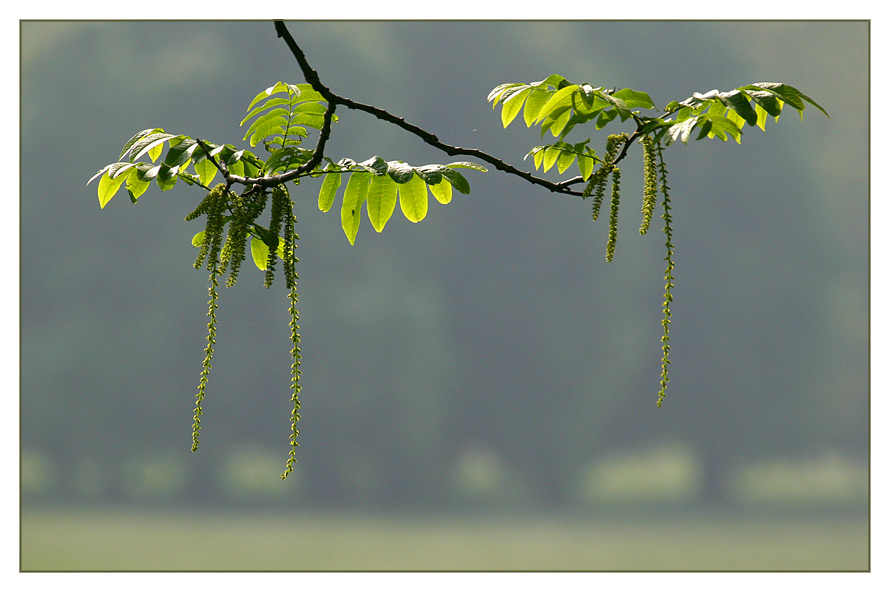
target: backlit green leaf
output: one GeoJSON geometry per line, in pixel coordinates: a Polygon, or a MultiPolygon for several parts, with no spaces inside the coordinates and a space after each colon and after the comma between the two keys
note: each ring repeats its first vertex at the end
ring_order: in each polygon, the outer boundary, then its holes
{"type": "Polygon", "coordinates": [[[191,241],[192,245],[197,248],[201,247],[204,243],[206,231],[205,230],[201,230],[194,235],[191,241]]]}
{"type": "Polygon", "coordinates": [[[594,170],[595,162],[594,157],[590,155],[590,151],[587,151],[587,154],[578,155],[578,165],[581,175],[584,180],[587,180],[594,170]]]}
{"type": "Polygon", "coordinates": [[[543,169],[545,172],[549,170],[555,164],[560,153],[560,149],[556,145],[552,145],[547,147],[544,151],[543,160],[543,169]]]}
{"type": "Polygon", "coordinates": [[[527,87],[522,90],[511,94],[510,97],[503,101],[501,117],[504,129],[512,122],[522,109],[525,100],[532,91],[531,87],[527,87]]]}
{"type": "MultiPolygon", "coordinates": [[[[269,247],[265,242],[254,236],[252,236],[250,245],[252,258],[256,266],[260,270],[265,271],[267,267],[269,252],[269,247]]],[[[196,244],[195,246],[200,246],[200,244],[196,244]]]]}
{"type": "Polygon", "coordinates": [[[574,152],[566,150],[562,150],[557,158],[557,169],[560,174],[564,173],[571,165],[575,161],[576,155],[574,152]]]}
{"type": "Polygon", "coordinates": [[[126,186],[132,202],[135,203],[139,196],[140,196],[147,190],[151,183],[140,178],[138,169],[133,169],[127,177],[126,186]]]}
{"type": "Polygon", "coordinates": [[[523,117],[527,127],[530,127],[536,120],[541,110],[551,96],[550,92],[535,87],[528,96],[525,104],[525,108],[523,112],[523,117]]]}
{"type": "MultiPolygon", "coordinates": [[[[409,221],[416,223],[424,219],[428,210],[428,204],[427,185],[420,177],[415,175],[408,182],[398,185],[399,198],[399,202],[402,212],[409,221]]],[[[443,169],[443,174],[447,169],[443,169]]]]}
{"type": "Polygon", "coordinates": [[[284,97],[277,97],[268,100],[262,105],[250,111],[246,117],[241,121],[239,125],[242,126],[249,120],[263,111],[279,105],[285,105],[289,104],[289,100],[284,97]]]}
{"type": "Polygon", "coordinates": [[[440,183],[428,185],[430,191],[439,203],[446,204],[450,203],[452,199],[452,185],[443,179],[440,183]]]}
{"type": "Polygon", "coordinates": [[[98,197],[100,205],[100,208],[104,208],[107,203],[112,199],[126,178],[127,177],[123,175],[113,179],[107,173],[100,178],[98,186],[98,197]]]}
{"type": "Polygon", "coordinates": [[[206,158],[194,164],[194,168],[202,185],[209,187],[218,170],[214,164],[210,160],[206,158]]]}
{"type": "Polygon", "coordinates": [[[367,196],[367,206],[369,218],[373,226],[378,233],[382,232],[387,222],[392,217],[397,199],[398,190],[400,186],[387,175],[371,175],[367,196]]]}
{"type": "Polygon", "coordinates": [[[370,177],[374,174],[367,172],[353,172],[344,191],[343,201],[341,211],[341,221],[342,227],[350,243],[354,245],[360,222],[361,208],[367,197],[370,177]]]}
{"type": "Polygon", "coordinates": [[[555,111],[560,108],[568,108],[572,106],[572,98],[578,89],[578,85],[569,85],[554,93],[540,110],[535,121],[540,122],[549,116],[555,111]]]}
{"type": "Polygon", "coordinates": [[[558,117],[550,120],[550,125],[546,127],[542,127],[542,132],[549,129],[553,136],[558,137],[562,132],[572,117],[572,113],[570,109],[565,109],[558,117]]]}
{"type": "MultiPolygon", "coordinates": [[[[342,177],[342,173],[335,172],[326,174],[320,188],[318,200],[318,207],[323,212],[329,211],[332,206],[335,199],[336,193],[341,183],[342,177]]],[[[333,170],[332,165],[327,165],[324,170],[333,170]]]]}

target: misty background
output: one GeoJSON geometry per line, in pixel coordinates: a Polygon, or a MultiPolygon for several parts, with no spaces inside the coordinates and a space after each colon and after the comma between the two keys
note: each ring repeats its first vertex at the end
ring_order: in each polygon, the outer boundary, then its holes
{"type": "MultiPolygon", "coordinates": [[[[738,512],[777,507],[821,515],[852,511],[865,529],[868,498],[868,24],[851,22],[288,22],[288,28],[332,92],[387,110],[435,134],[445,143],[479,149],[531,171],[524,154],[542,139],[518,119],[505,131],[485,96],[501,82],[531,82],[558,72],[574,82],[647,91],[658,106],[715,88],[724,90],[759,81],[788,82],[820,103],[832,118],[808,107],[801,122],[792,108],[764,131],[746,126],[741,145],[709,139],[668,148],[676,265],[668,397],[658,409],[664,244],[659,217],[639,236],[643,160],[636,145],[624,163],[618,242],[614,262],[605,263],[608,219],[591,222],[589,202],[556,195],[505,173],[464,171],[473,191],[443,206],[432,200],[428,217],[416,226],[397,213],[379,235],[365,218],[353,248],[340,228],[339,200],[327,215],[317,209],[318,180],[305,180],[290,192],[297,204],[302,363],[300,442],[296,472],[282,483],[289,438],[289,338],[286,289],[262,287],[263,275],[246,262],[235,288],[221,288],[217,343],[203,415],[200,450],[190,452],[192,413],[206,336],[207,272],[194,270],[191,238],[204,223],[182,221],[204,195],[183,183],[162,194],[154,184],[133,206],[123,190],[101,211],[89,177],[116,157],[133,133],[151,127],[246,148],[240,123],[253,96],[278,81],[303,83],[296,63],[270,22],[23,22],[21,26],[21,508],[284,508],[331,512],[576,513],[597,515],[628,507],[738,512]]],[[[420,164],[457,161],[372,116],[340,108],[326,155],[360,161],[375,155],[420,164]]],[[[569,137],[603,151],[606,133],[576,129],[569,137]]]]}

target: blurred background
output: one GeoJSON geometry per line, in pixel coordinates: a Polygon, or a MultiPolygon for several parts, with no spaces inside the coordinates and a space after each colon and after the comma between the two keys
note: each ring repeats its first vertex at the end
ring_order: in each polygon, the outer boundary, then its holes
{"type": "MultiPolygon", "coordinates": [[[[278,81],[303,82],[293,58],[269,22],[21,22],[21,567],[26,570],[681,569],[868,569],[868,353],[868,24],[864,22],[287,22],[323,82],[339,94],[389,110],[453,145],[477,148],[531,171],[523,156],[542,139],[518,120],[505,131],[485,95],[501,82],[530,82],[558,72],[574,82],[647,91],[658,106],[702,92],[762,81],[786,81],[818,101],[832,117],[808,107],[802,123],[792,109],[765,131],[745,127],[742,144],[702,141],[667,149],[673,204],[675,256],[671,380],[665,405],[658,409],[664,254],[660,220],[639,237],[642,158],[635,149],[623,164],[623,196],[615,260],[605,263],[608,220],[591,221],[589,202],[553,194],[504,173],[465,171],[473,192],[444,206],[431,200],[429,216],[416,226],[397,214],[379,235],[365,218],[353,248],[340,228],[338,204],[326,215],[317,210],[318,180],[307,180],[291,192],[297,204],[303,385],[298,468],[284,483],[279,477],[287,458],[290,414],[288,305],[284,284],[265,290],[262,274],[246,264],[236,288],[221,288],[218,335],[198,453],[190,452],[192,413],[206,336],[207,273],[195,270],[191,238],[204,223],[182,221],[203,195],[182,183],[162,194],[155,185],[132,206],[123,191],[101,211],[90,176],[117,157],[125,140],[146,127],[246,147],[238,124],[255,94],[278,81]]],[[[374,155],[421,164],[456,160],[369,116],[341,108],[326,155],[363,160],[374,155]]],[[[606,138],[595,133],[591,145],[601,152],[606,138]]]]}

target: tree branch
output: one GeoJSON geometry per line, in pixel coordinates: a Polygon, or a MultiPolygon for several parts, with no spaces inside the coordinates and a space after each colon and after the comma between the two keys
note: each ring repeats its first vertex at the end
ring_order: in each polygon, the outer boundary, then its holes
{"type": "Polygon", "coordinates": [[[279,37],[283,38],[296,60],[306,81],[326,99],[331,107],[338,104],[350,109],[363,111],[414,134],[428,144],[451,156],[469,156],[483,161],[504,172],[518,176],[531,183],[542,186],[553,192],[570,195],[579,195],[583,193],[569,189],[566,182],[557,183],[534,176],[478,149],[464,148],[443,143],[435,135],[380,108],[358,102],[335,94],[321,82],[317,72],[311,67],[303,52],[295,41],[282,21],[275,21],[275,29],[279,37]]]}

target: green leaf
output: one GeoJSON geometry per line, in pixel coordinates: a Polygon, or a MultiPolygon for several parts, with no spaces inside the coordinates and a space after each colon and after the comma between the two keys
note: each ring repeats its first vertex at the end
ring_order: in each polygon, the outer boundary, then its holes
{"type": "MultiPolygon", "coordinates": [[[[418,176],[413,176],[409,181],[398,186],[399,198],[399,202],[402,212],[409,221],[416,223],[424,219],[428,210],[427,184],[418,176]]],[[[445,175],[447,169],[443,169],[443,175],[445,175]]]]}
{"type": "Polygon", "coordinates": [[[361,171],[352,173],[345,189],[341,211],[341,221],[342,227],[350,243],[354,245],[360,222],[361,208],[367,197],[369,185],[369,180],[373,173],[365,172],[361,171]]]}
{"type": "Polygon", "coordinates": [[[253,226],[253,231],[258,238],[270,248],[277,248],[281,243],[280,237],[278,236],[269,229],[255,223],[253,226]]]}
{"type": "Polygon", "coordinates": [[[87,185],[97,178],[103,175],[111,168],[112,164],[108,164],[110,165],[107,165],[101,169],[88,180],[86,184],[87,185]]]}
{"type": "MultiPolygon", "coordinates": [[[[325,212],[329,211],[332,206],[336,196],[337,189],[340,187],[342,179],[342,173],[334,172],[325,175],[319,192],[318,205],[320,211],[325,212]]],[[[335,167],[329,164],[325,168],[326,171],[335,170],[335,167]]]]}
{"type": "Polygon", "coordinates": [[[442,169],[442,174],[448,181],[451,185],[461,193],[466,194],[470,194],[470,187],[468,182],[460,173],[450,166],[447,166],[442,169]]]}
{"type": "Polygon", "coordinates": [[[387,175],[371,175],[367,196],[367,206],[369,218],[373,226],[378,233],[382,232],[387,222],[393,214],[396,203],[399,186],[392,178],[387,175]]]}
{"type": "Polygon", "coordinates": [[[776,118],[781,114],[782,106],[782,102],[775,95],[771,93],[752,86],[740,87],[755,101],[755,110],[758,114],[758,125],[764,130],[765,115],[761,116],[760,112],[756,111],[759,109],[765,113],[776,118]]]}
{"type": "MultiPolygon", "coordinates": [[[[269,246],[263,241],[252,235],[250,245],[252,258],[257,268],[262,271],[266,271],[267,267],[269,252],[269,246]]],[[[194,246],[201,246],[198,244],[194,246]]]]}
{"type": "Polygon", "coordinates": [[[430,184],[429,189],[430,191],[439,203],[446,204],[450,203],[452,199],[452,185],[444,180],[437,184],[430,184]]]}
{"type": "Polygon", "coordinates": [[[441,183],[443,177],[441,172],[445,165],[435,164],[432,165],[425,165],[417,167],[413,167],[414,172],[426,183],[431,186],[441,183]]]}
{"type": "Polygon", "coordinates": [[[200,183],[206,187],[210,187],[210,184],[218,171],[215,165],[210,160],[205,158],[199,162],[195,163],[194,168],[199,177],[200,183]]]}
{"type": "Polygon", "coordinates": [[[481,172],[488,172],[487,168],[481,165],[471,162],[463,161],[459,161],[450,163],[446,166],[450,168],[463,168],[475,170],[481,172]]]}
{"type": "Polygon", "coordinates": [[[740,145],[742,132],[736,124],[731,120],[723,116],[708,113],[700,116],[698,120],[703,129],[697,139],[701,139],[706,135],[709,137],[717,137],[723,141],[727,141],[727,135],[732,136],[740,145]]]}
{"type": "Polygon", "coordinates": [[[192,237],[191,243],[194,247],[199,248],[204,244],[206,230],[201,230],[192,237]]]}
{"type": "Polygon", "coordinates": [[[631,109],[640,107],[643,108],[650,109],[654,108],[654,104],[650,96],[646,93],[641,91],[637,91],[627,88],[623,88],[610,95],[623,101],[626,106],[631,109]]]}
{"type": "Polygon", "coordinates": [[[736,90],[726,92],[717,94],[718,98],[728,109],[737,113],[748,125],[753,126],[757,124],[757,115],[750,104],[750,98],[743,91],[736,90]]]}
{"type": "Polygon", "coordinates": [[[171,167],[181,165],[191,159],[194,152],[199,146],[196,141],[188,137],[180,136],[181,140],[174,144],[174,140],[170,140],[170,147],[164,162],[171,167]]]}
{"type": "Polygon", "coordinates": [[[376,175],[382,175],[386,174],[389,168],[389,164],[381,157],[376,155],[356,165],[357,166],[365,168],[368,172],[372,172],[376,175]]]}
{"type": "Polygon", "coordinates": [[[750,85],[764,89],[775,94],[783,101],[789,104],[800,112],[801,118],[805,107],[805,102],[808,102],[817,108],[828,117],[827,111],[812,99],[797,89],[789,85],[782,83],[760,82],[750,85]]]}
{"type": "Polygon", "coordinates": [[[629,106],[619,97],[618,98],[617,93],[613,95],[604,94],[603,97],[606,101],[612,104],[617,111],[623,121],[627,119],[631,115],[629,106]]]}
{"type": "Polygon", "coordinates": [[[131,149],[134,144],[146,136],[156,133],[162,133],[165,131],[161,128],[151,128],[140,131],[129,139],[124,146],[118,158],[123,158],[131,149]]]}
{"type": "Polygon", "coordinates": [[[263,111],[279,105],[286,105],[290,104],[289,99],[282,97],[277,97],[275,98],[271,98],[262,105],[250,111],[246,117],[240,122],[239,126],[243,126],[246,122],[263,111]]]}
{"type": "Polygon", "coordinates": [[[546,146],[537,146],[528,154],[534,154],[534,163],[536,170],[542,165],[543,159],[545,152],[546,146]]]}
{"type": "Polygon", "coordinates": [[[401,161],[391,161],[387,163],[387,173],[396,183],[401,184],[406,183],[412,179],[414,175],[414,169],[409,165],[401,161]]]}
{"type": "Polygon", "coordinates": [[[133,144],[130,149],[130,162],[135,161],[143,155],[147,153],[153,162],[155,161],[163,149],[163,144],[171,138],[176,138],[177,136],[165,133],[152,133],[142,138],[133,144]]]}
{"type": "Polygon", "coordinates": [[[577,155],[573,152],[569,150],[562,150],[557,158],[556,165],[557,163],[557,169],[560,174],[564,173],[566,169],[568,169],[575,160],[577,155]]]}
{"type": "Polygon", "coordinates": [[[551,96],[551,92],[537,88],[533,88],[526,101],[523,116],[525,122],[528,128],[535,122],[541,110],[551,96]]]}
{"type": "Polygon", "coordinates": [[[535,121],[536,123],[542,121],[560,108],[568,108],[572,106],[572,100],[573,96],[578,90],[578,85],[569,85],[554,93],[540,110],[535,121]]]}
{"type": "Polygon", "coordinates": [[[288,91],[289,85],[279,81],[274,85],[261,92],[252,100],[247,109],[249,112],[255,104],[262,100],[280,92],[288,91]]]}
{"type": "Polygon", "coordinates": [[[582,179],[587,180],[593,172],[595,164],[595,158],[590,150],[586,150],[586,154],[582,154],[578,156],[578,166],[581,173],[582,179]]]}
{"type": "Polygon", "coordinates": [[[274,111],[259,118],[252,123],[245,134],[243,140],[248,140],[251,147],[255,147],[259,143],[270,136],[278,134],[284,134],[287,124],[287,119],[278,112],[285,110],[274,110],[274,111]]]}
{"type": "Polygon", "coordinates": [[[556,162],[560,154],[560,150],[558,146],[552,145],[547,147],[544,151],[543,160],[543,169],[546,173],[556,162]]]}
{"type": "Polygon", "coordinates": [[[151,183],[140,178],[138,169],[133,169],[127,177],[126,186],[127,184],[127,190],[131,200],[131,202],[136,203],[136,200],[147,190],[151,183]]]}
{"type": "Polygon", "coordinates": [[[532,90],[529,86],[519,91],[512,93],[509,98],[505,99],[502,104],[502,110],[501,117],[504,128],[506,128],[520,112],[526,99],[532,90]]]}
{"type": "Polygon", "coordinates": [[[157,176],[156,181],[161,191],[166,191],[174,187],[177,181],[176,172],[178,168],[174,169],[161,162],[157,176]]]}
{"type": "Polygon", "coordinates": [[[698,117],[691,117],[689,118],[674,124],[667,130],[668,138],[667,143],[668,145],[674,142],[678,139],[685,144],[688,140],[690,134],[692,130],[698,122],[698,117]]]}
{"type": "MultiPolygon", "coordinates": [[[[542,127],[542,132],[543,132],[549,129],[554,137],[560,136],[572,117],[571,109],[564,109],[560,115],[550,121],[542,127]]],[[[551,115],[555,115],[555,113],[551,115]]]]}
{"type": "Polygon", "coordinates": [[[521,83],[506,83],[499,85],[491,90],[487,98],[488,103],[493,101],[493,108],[495,108],[497,104],[501,99],[503,94],[507,89],[522,86],[524,85],[521,83]]]}
{"type": "Polygon", "coordinates": [[[122,175],[115,178],[113,178],[107,173],[100,178],[98,186],[98,197],[100,205],[100,209],[104,209],[105,205],[112,199],[126,178],[127,177],[122,175]]]}

